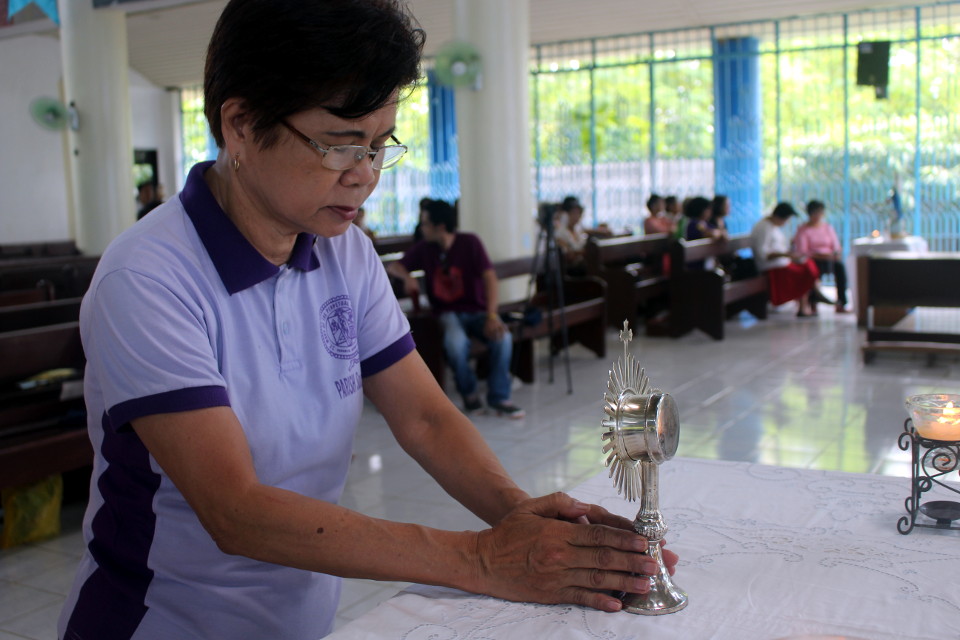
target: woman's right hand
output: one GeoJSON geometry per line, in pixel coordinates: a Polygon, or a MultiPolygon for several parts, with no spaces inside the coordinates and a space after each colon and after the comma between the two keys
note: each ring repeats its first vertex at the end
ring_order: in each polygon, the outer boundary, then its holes
{"type": "MultiPolygon", "coordinates": [[[[561,492],[521,503],[494,527],[478,534],[476,549],[479,573],[476,591],[515,601],[546,603],[570,603],[607,611],[619,611],[623,604],[607,592],[616,591],[643,593],[650,591],[650,576],[658,571],[656,561],[645,553],[647,540],[634,532],[629,521],[606,513],[598,506],[579,503],[561,492]],[[605,522],[605,524],[585,524],[574,522],[584,516],[591,522],[605,522]]],[[[663,558],[671,574],[679,557],[664,548],[663,558]]]]}

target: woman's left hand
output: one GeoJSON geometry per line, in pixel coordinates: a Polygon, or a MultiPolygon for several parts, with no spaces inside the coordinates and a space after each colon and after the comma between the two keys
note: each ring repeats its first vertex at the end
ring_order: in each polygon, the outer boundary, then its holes
{"type": "Polygon", "coordinates": [[[507,329],[500,317],[496,314],[488,314],[484,327],[484,335],[491,340],[500,340],[505,334],[507,329]]]}

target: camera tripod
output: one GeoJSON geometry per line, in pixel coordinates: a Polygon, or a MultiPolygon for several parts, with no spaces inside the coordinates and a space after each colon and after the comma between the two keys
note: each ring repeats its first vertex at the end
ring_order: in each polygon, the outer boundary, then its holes
{"type": "MultiPolygon", "coordinates": [[[[556,354],[554,346],[554,310],[559,308],[562,312],[565,307],[563,284],[563,257],[554,237],[554,215],[556,211],[556,205],[543,205],[538,218],[540,228],[536,244],[528,288],[528,301],[532,301],[537,289],[536,285],[543,275],[543,287],[546,293],[548,333],[550,337],[549,382],[554,382],[554,358],[556,354]],[[543,255],[540,254],[543,246],[543,255]]],[[[568,395],[573,393],[569,356],[569,337],[565,314],[561,312],[559,316],[562,351],[564,356],[568,395]]]]}

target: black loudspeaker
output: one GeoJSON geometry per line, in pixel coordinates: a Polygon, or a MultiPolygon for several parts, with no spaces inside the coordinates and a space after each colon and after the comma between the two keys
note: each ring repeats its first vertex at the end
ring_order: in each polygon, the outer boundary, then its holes
{"type": "Polygon", "coordinates": [[[888,86],[890,41],[879,41],[877,42],[861,42],[858,46],[857,79],[857,84],[865,86],[884,87],[888,86]]]}

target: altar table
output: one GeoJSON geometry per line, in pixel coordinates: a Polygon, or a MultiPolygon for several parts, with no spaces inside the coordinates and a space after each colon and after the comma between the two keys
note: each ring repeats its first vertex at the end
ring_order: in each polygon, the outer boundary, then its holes
{"type": "Polygon", "coordinates": [[[868,237],[857,238],[853,240],[846,264],[850,296],[857,318],[858,326],[865,327],[867,323],[867,307],[864,286],[860,281],[860,276],[858,262],[858,257],[895,252],[927,253],[928,249],[928,242],[921,236],[907,236],[898,238],[868,237]]]}
{"type": "MultiPolygon", "coordinates": [[[[815,634],[870,640],[907,640],[960,639],[960,536],[957,531],[917,529],[905,536],[897,533],[896,521],[905,514],[904,499],[909,493],[909,479],[683,458],[673,460],[660,467],[660,504],[668,528],[667,545],[681,556],[674,582],[689,594],[689,606],[677,613],[659,616],[605,613],[577,606],[514,603],[446,588],[413,585],[327,637],[337,640],[389,639],[418,640],[565,639],[768,640],[815,634]]],[[[632,519],[639,507],[618,497],[605,471],[569,493],[632,519]]],[[[950,498],[931,492],[922,499],[950,498]]]]}

